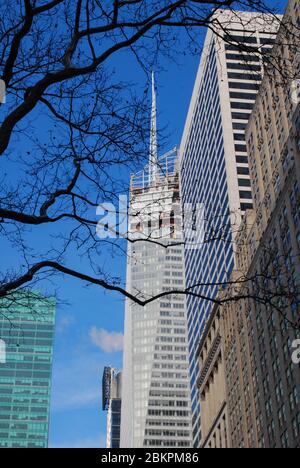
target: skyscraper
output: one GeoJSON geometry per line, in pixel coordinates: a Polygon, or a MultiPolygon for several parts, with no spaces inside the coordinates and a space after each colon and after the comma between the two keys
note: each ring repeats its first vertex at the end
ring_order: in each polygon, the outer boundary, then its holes
{"type": "Polygon", "coordinates": [[[6,355],[0,364],[0,448],[46,448],[48,444],[48,437],[53,345],[55,316],[55,301],[51,299],[46,299],[39,294],[27,291],[22,291],[3,299],[0,304],[0,338],[5,344],[6,355]]]}
{"type": "MultiPolygon", "coordinates": [[[[148,447],[191,447],[191,429],[186,310],[186,302],[183,296],[166,295],[165,297],[142,307],[131,301],[126,300],[121,429],[121,447],[133,448],[148,447]]],[[[157,160],[155,90],[153,82],[153,99],[151,123],[151,139],[149,165],[131,178],[129,228],[131,235],[131,241],[128,246],[127,289],[141,300],[149,299],[159,293],[183,288],[185,283],[184,270],[184,251],[182,243],[181,216],[178,164],[178,153],[176,149],[157,160]]]]}
{"type": "Polygon", "coordinates": [[[115,449],[120,447],[120,437],[121,415],[121,399],[122,377],[122,373],[117,371],[111,367],[105,367],[103,372],[102,389],[103,410],[107,412],[107,429],[106,448],[115,448],[115,449]]]}
{"type": "MultiPolygon", "coordinates": [[[[198,204],[204,204],[205,232],[204,242],[191,249],[186,249],[185,261],[187,287],[202,283],[202,287],[194,288],[194,292],[210,298],[215,297],[219,289],[217,283],[227,280],[234,266],[234,252],[233,245],[244,211],[253,207],[246,146],[245,141],[245,130],[262,78],[262,55],[270,49],[270,45],[274,43],[279,24],[275,19],[258,13],[244,13],[221,10],[212,17],[212,27],[207,34],[180,149],[182,192],[182,202],[192,204],[196,218],[198,204]]],[[[199,374],[198,361],[196,353],[204,327],[213,307],[212,302],[188,296],[187,302],[193,422],[193,433],[194,445],[198,446],[200,442],[200,406],[197,382],[199,374]]]]}
{"type": "Polygon", "coordinates": [[[299,338],[300,298],[300,119],[299,79],[300,62],[299,49],[300,41],[299,36],[300,0],[290,0],[272,54],[274,66],[268,67],[246,130],[250,172],[254,197],[254,210],[248,213],[244,222],[247,229],[242,229],[237,239],[237,270],[247,278],[257,278],[250,287],[250,292],[270,300],[260,303],[250,298],[231,305],[222,311],[227,332],[224,336],[227,352],[225,356],[229,409],[232,414],[230,433],[233,447],[300,448],[300,364],[293,360],[294,342],[299,338]],[[232,374],[238,377],[233,386],[232,374]]]}
{"type": "Polygon", "coordinates": [[[201,357],[204,362],[199,384],[202,399],[201,416],[207,424],[204,431],[202,426],[202,446],[213,447],[220,443],[220,434],[216,420],[219,416],[221,403],[225,411],[228,445],[234,448],[300,448],[300,371],[297,348],[299,335],[300,284],[300,104],[298,83],[300,58],[298,53],[299,47],[300,0],[290,0],[282,22],[270,62],[261,86],[246,131],[250,170],[253,193],[254,208],[245,215],[236,242],[236,267],[231,279],[235,284],[222,294],[240,299],[215,308],[213,316],[218,317],[218,326],[213,326],[211,319],[207,324],[204,336],[218,335],[218,347],[211,338],[207,346],[202,345],[201,357]],[[210,401],[215,400],[215,382],[227,392],[218,392],[217,405],[212,405],[210,401]],[[247,284],[235,281],[240,277],[249,279],[247,284]],[[214,378],[209,377],[214,372],[214,378]]]}

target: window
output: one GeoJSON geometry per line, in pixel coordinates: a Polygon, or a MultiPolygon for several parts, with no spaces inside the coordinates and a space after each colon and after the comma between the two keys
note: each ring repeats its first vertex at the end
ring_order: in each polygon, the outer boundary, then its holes
{"type": "Polygon", "coordinates": [[[241,61],[242,60],[246,62],[259,62],[260,60],[259,56],[251,55],[240,54],[232,53],[227,53],[226,55],[226,59],[229,60],[237,60],[241,61]]]}
{"type": "Polygon", "coordinates": [[[250,191],[240,191],[239,194],[240,198],[243,199],[251,199],[252,197],[252,192],[250,191]]]}
{"type": "Polygon", "coordinates": [[[241,203],[241,210],[244,211],[253,209],[253,204],[247,203],[241,203]]]}
{"type": "Polygon", "coordinates": [[[242,164],[247,164],[248,162],[248,157],[246,156],[236,156],[236,162],[242,164]]]}
{"type": "Polygon", "coordinates": [[[244,70],[251,71],[259,71],[261,70],[261,66],[259,65],[251,64],[246,62],[242,63],[234,63],[231,62],[227,63],[227,68],[230,69],[244,70]]]}
{"type": "Polygon", "coordinates": [[[249,168],[247,167],[237,167],[237,173],[240,175],[249,175],[249,168]]]}
{"type": "Polygon", "coordinates": [[[239,92],[230,92],[230,98],[233,99],[250,100],[255,101],[256,97],[256,94],[245,93],[239,92]]]}
{"type": "Polygon", "coordinates": [[[235,120],[244,120],[248,121],[250,116],[250,114],[248,113],[243,113],[233,112],[232,115],[232,119],[235,120]]]}
{"type": "Polygon", "coordinates": [[[255,81],[260,81],[262,80],[262,76],[259,74],[254,72],[252,73],[242,73],[228,72],[228,78],[231,79],[255,81]]]}
{"type": "Polygon", "coordinates": [[[227,34],[224,36],[224,40],[229,42],[233,42],[251,44],[255,44],[257,43],[257,39],[255,36],[251,36],[235,35],[227,34]]]}
{"type": "Polygon", "coordinates": [[[246,145],[235,145],[235,151],[240,152],[247,152],[247,148],[246,145]]]}
{"type": "Polygon", "coordinates": [[[236,130],[245,130],[247,125],[246,123],[234,122],[233,123],[233,129],[236,130]]]}
{"type": "Polygon", "coordinates": [[[253,90],[258,91],[259,89],[259,85],[257,84],[252,83],[236,82],[229,82],[229,88],[232,89],[236,89],[253,90]]]}
{"type": "Polygon", "coordinates": [[[241,109],[252,110],[253,108],[253,103],[234,102],[231,102],[231,108],[237,109],[241,109]]]}

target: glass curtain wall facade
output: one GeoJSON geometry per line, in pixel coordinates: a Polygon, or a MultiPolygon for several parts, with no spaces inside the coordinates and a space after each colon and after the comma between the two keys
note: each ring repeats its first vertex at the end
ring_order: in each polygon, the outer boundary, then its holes
{"type": "MultiPolygon", "coordinates": [[[[262,78],[262,54],[268,50],[274,41],[278,26],[277,22],[257,13],[235,13],[225,10],[217,13],[211,21],[216,32],[210,30],[207,35],[194,89],[180,149],[182,193],[182,203],[192,205],[193,215],[197,221],[200,204],[205,230],[203,242],[186,249],[185,259],[187,287],[200,283],[205,285],[193,290],[205,297],[215,298],[219,290],[218,284],[228,280],[234,266],[234,240],[244,212],[253,207],[246,145],[245,140],[245,130],[262,78]]],[[[205,324],[209,317],[213,306],[212,302],[188,296],[187,303],[193,423],[193,440],[196,447],[200,445],[201,433],[200,404],[197,383],[199,372],[197,350],[205,324]]]]}
{"type": "Polygon", "coordinates": [[[106,447],[115,449],[120,447],[120,437],[121,415],[121,400],[122,378],[122,373],[117,371],[111,367],[104,367],[102,384],[103,406],[103,410],[107,412],[107,430],[106,447]]]}
{"type": "MultiPolygon", "coordinates": [[[[150,447],[191,447],[191,419],[188,365],[188,353],[186,307],[185,296],[167,295],[143,307],[131,301],[126,301],[121,428],[121,447],[131,448],[150,447]]],[[[129,223],[132,240],[128,246],[127,290],[142,300],[149,299],[159,293],[182,289],[185,283],[184,270],[184,252],[182,241],[180,196],[179,192],[178,151],[174,150],[158,161],[153,177],[152,165],[132,178],[129,223]]]]}
{"type": "Polygon", "coordinates": [[[6,354],[0,365],[0,448],[47,448],[48,442],[50,401],[53,345],[55,321],[55,300],[47,299],[35,293],[24,291],[1,301],[0,306],[0,338],[5,344],[6,354]]]}

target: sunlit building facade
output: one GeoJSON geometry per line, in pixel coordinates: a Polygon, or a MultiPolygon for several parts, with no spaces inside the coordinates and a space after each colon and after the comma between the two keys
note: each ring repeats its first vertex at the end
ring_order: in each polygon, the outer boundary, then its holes
{"type": "MultiPolygon", "coordinates": [[[[188,367],[188,354],[186,308],[185,296],[167,295],[143,307],[127,300],[126,304],[121,431],[121,447],[166,447],[191,447],[191,421],[188,367]]],[[[160,160],[154,180],[149,180],[149,175],[154,172],[146,170],[132,179],[130,209],[130,230],[135,243],[130,243],[128,251],[127,280],[127,289],[141,300],[147,300],[162,292],[165,293],[171,290],[182,290],[185,284],[184,271],[184,249],[182,243],[181,220],[177,150],[176,149],[160,160]]]]}
{"type": "MultiPolygon", "coordinates": [[[[271,63],[266,71],[246,132],[254,205],[254,210],[247,214],[237,239],[237,274],[251,278],[250,293],[253,298],[263,298],[260,302],[252,298],[232,303],[223,311],[226,376],[230,417],[230,438],[234,447],[285,448],[300,448],[300,365],[292,359],[294,341],[299,338],[300,312],[300,98],[299,90],[300,66],[299,44],[300,4],[299,0],[290,0],[273,50],[271,63]]],[[[243,294],[243,286],[239,285],[236,294],[243,294]]]]}
{"type": "Polygon", "coordinates": [[[216,306],[203,334],[199,355],[200,375],[198,383],[201,400],[201,446],[212,447],[221,443],[221,409],[227,422],[227,444],[233,448],[300,448],[300,369],[298,361],[293,355],[298,344],[299,333],[300,275],[300,107],[299,79],[300,67],[299,42],[300,4],[298,0],[290,0],[273,49],[269,57],[264,76],[246,131],[246,137],[253,194],[253,210],[247,211],[242,221],[236,240],[236,266],[231,278],[231,285],[220,293],[219,299],[231,299],[220,307],[216,306]],[[216,387],[217,381],[219,390],[216,397],[216,387]]]}
{"type": "Polygon", "coordinates": [[[200,342],[197,354],[201,371],[198,380],[197,384],[201,401],[201,448],[230,448],[229,418],[226,387],[224,349],[222,345],[222,330],[220,309],[217,304],[211,313],[200,342]]]}
{"type": "Polygon", "coordinates": [[[147,301],[163,292],[163,297],[142,306],[130,300],[126,301],[124,347],[121,430],[121,447],[132,448],[186,448],[191,446],[191,415],[188,364],[188,356],[186,300],[184,295],[169,295],[168,292],[182,290],[185,286],[184,263],[184,253],[180,196],[178,153],[176,148],[158,160],[157,155],[156,130],[156,96],[153,79],[153,98],[151,124],[151,135],[149,164],[139,173],[132,177],[130,192],[129,235],[127,274],[126,286],[128,291],[142,301],[147,301]]]}
{"type": "MultiPolygon", "coordinates": [[[[212,19],[212,26],[207,35],[186,122],[180,150],[182,193],[182,203],[191,206],[197,227],[198,206],[204,206],[201,216],[205,223],[205,234],[201,242],[186,248],[185,260],[187,287],[202,283],[203,286],[192,289],[203,297],[215,298],[219,289],[218,284],[227,280],[233,270],[235,261],[233,246],[244,212],[253,207],[245,134],[245,130],[262,78],[262,54],[268,51],[275,40],[278,24],[275,18],[255,13],[237,13],[222,9],[212,19]]],[[[201,438],[200,402],[197,384],[199,373],[197,351],[202,334],[213,307],[213,302],[188,296],[187,303],[193,423],[193,435],[194,445],[198,448],[201,438]]]]}

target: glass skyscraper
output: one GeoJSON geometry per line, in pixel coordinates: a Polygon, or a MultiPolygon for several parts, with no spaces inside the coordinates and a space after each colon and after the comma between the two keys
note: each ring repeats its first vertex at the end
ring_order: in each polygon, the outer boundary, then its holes
{"type": "MultiPolygon", "coordinates": [[[[143,307],[127,300],[126,304],[121,429],[121,447],[133,448],[148,447],[191,447],[191,422],[188,365],[188,354],[186,308],[185,296],[167,295],[143,307]]],[[[184,288],[184,249],[182,244],[177,150],[161,159],[153,181],[149,181],[151,171],[146,170],[133,178],[131,192],[130,231],[137,242],[129,245],[127,275],[127,289],[141,300],[150,298],[160,293],[184,288]]]]}
{"type": "MultiPolygon", "coordinates": [[[[220,288],[218,284],[227,280],[234,267],[234,240],[244,212],[253,207],[245,135],[245,130],[262,78],[262,55],[267,52],[274,41],[279,23],[273,18],[257,13],[245,13],[223,10],[216,13],[212,19],[212,27],[207,34],[180,149],[182,193],[182,202],[192,207],[194,222],[197,227],[198,208],[201,204],[201,215],[205,233],[203,240],[192,248],[186,248],[185,261],[187,286],[202,284],[192,290],[203,297],[215,298],[220,288]]],[[[199,447],[201,435],[200,403],[197,382],[199,371],[197,351],[205,324],[210,315],[213,305],[212,301],[188,296],[187,301],[188,329],[189,344],[194,446],[199,447]]],[[[187,232],[189,227],[185,226],[187,232]]]]}
{"type": "Polygon", "coordinates": [[[188,355],[186,305],[185,296],[166,294],[172,290],[182,290],[185,284],[184,269],[184,251],[182,239],[182,222],[180,200],[178,153],[177,148],[157,160],[155,92],[153,83],[153,96],[150,155],[149,165],[140,173],[132,176],[130,196],[129,230],[131,238],[128,248],[127,281],[127,290],[141,300],[147,300],[163,292],[165,296],[142,307],[130,300],[126,300],[121,427],[121,448],[159,447],[191,447],[191,417],[188,366],[188,355]]]}
{"type": "Polygon", "coordinates": [[[122,373],[117,371],[111,367],[105,367],[104,369],[102,383],[102,390],[103,410],[107,412],[107,428],[106,447],[115,449],[120,447],[120,438],[121,416],[121,405],[122,373]]]}
{"type": "Polygon", "coordinates": [[[39,293],[21,291],[0,301],[0,342],[5,344],[5,356],[3,352],[0,364],[0,448],[46,448],[48,444],[48,437],[53,346],[55,319],[55,300],[42,297],[39,293]]]}

